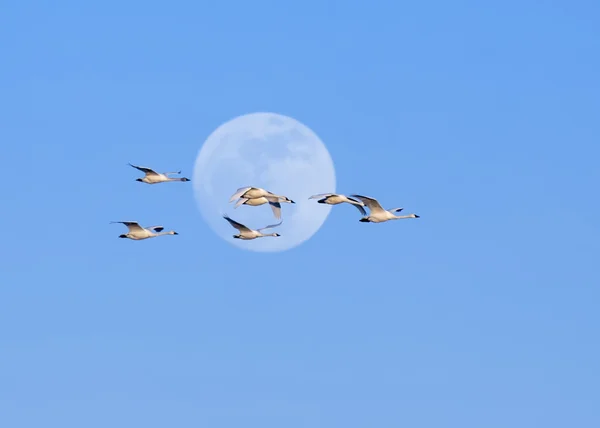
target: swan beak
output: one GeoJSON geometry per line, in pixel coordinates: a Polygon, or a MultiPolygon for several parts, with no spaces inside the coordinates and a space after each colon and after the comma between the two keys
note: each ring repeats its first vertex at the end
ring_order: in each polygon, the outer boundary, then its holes
{"type": "Polygon", "coordinates": [[[180,234],[176,232],[172,233],[175,235],[179,235],[180,234]]]}
{"type": "Polygon", "coordinates": [[[292,200],[291,203],[294,204],[296,203],[292,200]]]}
{"type": "Polygon", "coordinates": [[[420,218],[420,216],[415,214],[415,218],[420,218]]]}

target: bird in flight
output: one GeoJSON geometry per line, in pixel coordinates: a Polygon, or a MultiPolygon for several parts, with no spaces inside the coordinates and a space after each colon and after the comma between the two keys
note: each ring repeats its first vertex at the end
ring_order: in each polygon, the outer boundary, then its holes
{"type": "Polygon", "coordinates": [[[351,195],[351,196],[360,200],[369,208],[370,212],[368,216],[365,216],[358,221],[363,222],[379,223],[392,220],[411,218],[420,218],[420,216],[416,214],[411,214],[404,216],[398,216],[393,213],[403,211],[403,208],[384,209],[376,199],[359,195],[351,195]]]}
{"type": "Polygon", "coordinates": [[[252,240],[257,238],[270,236],[277,237],[281,236],[280,234],[276,233],[263,234],[262,231],[268,229],[276,227],[282,224],[282,221],[276,224],[270,225],[259,229],[253,230],[242,224],[232,219],[225,214],[223,217],[226,220],[235,228],[241,233],[232,236],[237,239],[248,240],[252,240]]]}
{"type": "Polygon", "coordinates": [[[178,235],[178,233],[174,231],[169,231],[163,232],[164,228],[165,227],[161,226],[141,227],[138,222],[128,221],[113,221],[112,223],[119,223],[123,224],[128,227],[128,233],[119,235],[119,238],[126,238],[134,240],[142,240],[156,237],[166,235],[178,235]]]}
{"type": "Polygon", "coordinates": [[[234,201],[239,198],[250,199],[254,199],[264,197],[269,201],[280,202],[286,202],[294,204],[296,203],[294,201],[285,196],[277,195],[264,189],[255,187],[244,187],[236,190],[236,191],[231,197],[229,201],[230,203],[234,201]]]}
{"type": "Polygon", "coordinates": [[[181,174],[181,171],[173,172],[158,173],[151,169],[146,167],[138,166],[129,163],[129,165],[145,173],[145,177],[136,179],[137,181],[149,184],[154,184],[166,182],[170,182],[177,181],[186,182],[191,181],[187,178],[183,177],[169,177],[169,175],[177,174],[181,174]]]}

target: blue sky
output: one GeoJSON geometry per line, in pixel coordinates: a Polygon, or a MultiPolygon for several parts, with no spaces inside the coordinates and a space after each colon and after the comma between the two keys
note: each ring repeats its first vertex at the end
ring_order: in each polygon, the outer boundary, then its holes
{"type": "Polygon", "coordinates": [[[0,253],[0,424],[9,427],[279,427],[539,427],[599,426],[600,346],[598,208],[600,108],[599,5],[595,2],[474,1],[388,2],[341,1],[107,2],[5,2],[0,8],[1,67],[0,134],[3,150],[3,233],[0,253]],[[294,117],[314,130],[327,145],[336,165],[338,191],[376,196],[386,206],[402,206],[421,215],[421,219],[375,225],[358,223],[352,207],[335,207],[320,232],[300,247],[278,254],[243,252],[223,241],[203,222],[189,182],[150,187],[134,181],[139,175],[127,162],[190,174],[202,141],[225,120],[255,111],[270,111],[294,117]],[[117,239],[123,228],[107,222],[124,218],[173,226],[181,235],[140,242],[117,239]],[[241,274],[262,265],[254,280],[241,274]]]}

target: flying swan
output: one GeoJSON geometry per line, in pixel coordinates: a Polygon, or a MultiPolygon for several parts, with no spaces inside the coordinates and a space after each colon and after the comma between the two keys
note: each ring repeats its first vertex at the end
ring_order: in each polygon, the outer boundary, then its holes
{"type": "Polygon", "coordinates": [[[113,221],[112,223],[120,223],[125,225],[129,228],[128,233],[119,235],[119,238],[128,238],[134,240],[141,240],[145,239],[152,238],[164,235],[178,235],[178,232],[172,231],[162,232],[165,227],[159,226],[153,226],[145,228],[140,226],[137,222],[129,221],[113,221]]]}
{"type": "Polygon", "coordinates": [[[336,204],[347,203],[351,204],[357,208],[364,217],[367,213],[363,207],[365,203],[353,199],[341,194],[326,193],[324,194],[312,195],[309,199],[319,199],[317,202],[321,204],[338,205],[336,204]]]}
{"type": "Polygon", "coordinates": [[[277,195],[264,189],[255,187],[244,187],[236,190],[236,192],[231,197],[229,201],[230,203],[234,201],[239,198],[250,199],[254,199],[264,197],[269,201],[278,202],[286,202],[294,204],[296,203],[294,201],[285,196],[277,195]]]}
{"type": "Polygon", "coordinates": [[[370,222],[377,223],[384,222],[390,220],[402,219],[411,218],[420,218],[420,216],[415,214],[411,214],[404,216],[397,216],[393,213],[399,212],[403,210],[403,208],[395,208],[387,210],[383,209],[379,202],[375,199],[369,197],[358,195],[350,195],[360,200],[369,208],[370,212],[368,216],[365,216],[358,221],[363,222],[370,222]]]}
{"type": "Polygon", "coordinates": [[[179,181],[185,182],[190,181],[188,178],[182,177],[169,177],[169,175],[176,174],[181,174],[181,171],[173,172],[158,173],[151,169],[146,167],[137,166],[129,163],[129,165],[147,174],[142,178],[135,179],[136,181],[143,182],[149,184],[154,184],[166,182],[179,181]]]}
{"type": "Polygon", "coordinates": [[[253,230],[242,224],[230,218],[224,213],[223,218],[227,220],[232,226],[240,231],[240,233],[232,236],[237,239],[248,240],[252,240],[257,238],[270,236],[277,237],[282,236],[277,233],[263,234],[261,231],[281,225],[282,221],[276,224],[270,225],[259,229],[253,230]]]}

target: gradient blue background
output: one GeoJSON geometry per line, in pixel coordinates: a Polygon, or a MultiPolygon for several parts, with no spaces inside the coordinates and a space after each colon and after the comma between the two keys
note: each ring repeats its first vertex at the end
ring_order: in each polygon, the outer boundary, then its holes
{"type": "Polygon", "coordinates": [[[0,140],[2,144],[2,235],[0,242],[0,422],[3,427],[271,427],[552,428],[600,426],[599,262],[598,223],[600,76],[598,2],[476,1],[387,2],[257,1],[206,2],[106,1],[94,4],[74,1],[4,2],[0,8],[0,140]],[[280,254],[245,253],[223,241],[207,227],[197,209],[190,183],[149,186],[134,181],[140,174],[125,164],[131,162],[191,176],[195,157],[204,139],[222,123],[239,114],[266,110],[292,116],[313,129],[326,142],[337,165],[338,192],[366,194],[422,215],[421,219],[382,224],[361,224],[353,207],[335,207],[320,233],[299,248],[280,254]],[[177,229],[182,235],[141,242],[116,239],[124,228],[107,222],[126,218],[177,229]]]}

